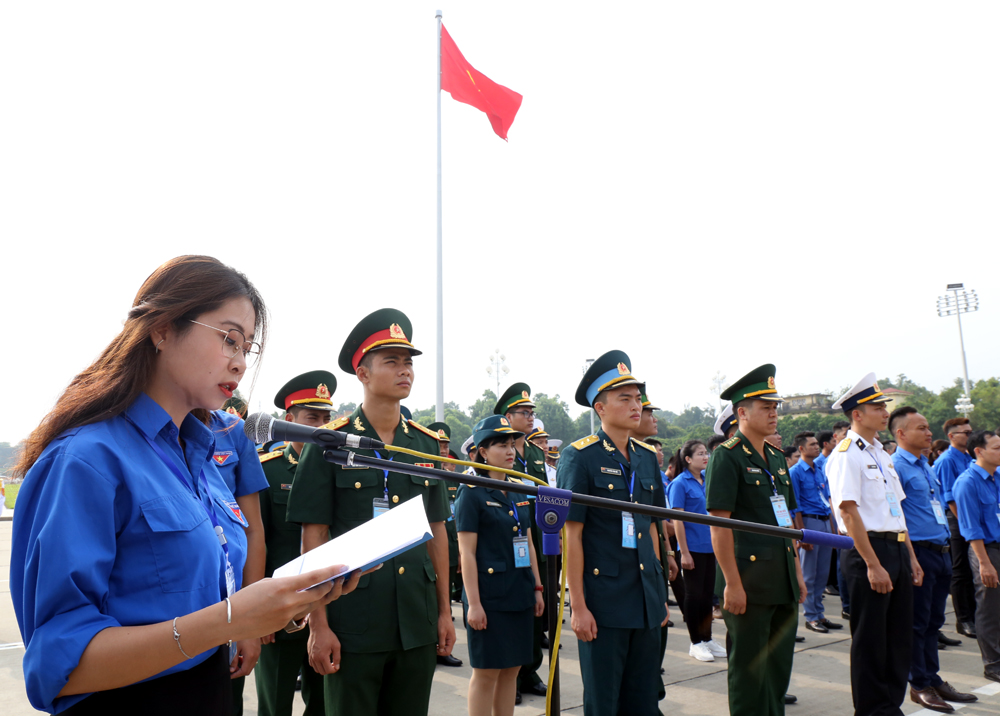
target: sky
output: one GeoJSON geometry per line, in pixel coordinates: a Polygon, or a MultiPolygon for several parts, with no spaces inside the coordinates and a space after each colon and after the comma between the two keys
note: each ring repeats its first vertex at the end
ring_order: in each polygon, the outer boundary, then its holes
{"type": "Polygon", "coordinates": [[[713,402],[712,379],[718,371],[730,382],[766,361],[777,365],[776,385],[783,394],[837,390],[874,371],[880,376],[903,374],[935,390],[951,384],[962,369],[956,321],[938,318],[934,304],[949,282],[977,289],[982,307],[963,321],[970,379],[997,375],[996,258],[1000,107],[997,3],[865,2],[656,2],[508,4],[452,1],[439,6],[410,1],[378,3],[6,3],[0,10],[0,236],[5,337],[0,355],[0,441],[18,442],[38,424],[75,374],[87,366],[119,330],[140,284],[161,262],[180,254],[210,254],[244,272],[264,294],[273,329],[257,374],[243,379],[253,409],[271,410],[275,391],[296,373],[327,368],[339,376],[334,402],[361,401],[360,383],[335,365],[343,340],[362,316],[388,305],[408,313],[421,355],[408,408],[428,408],[435,399],[436,61],[435,9],[472,66],[525,97],[505,143],[493,133],[485,114],[442,95],[445,399],[467,407],[496,382],[484,370],[497,347],[508,358],[509,379],[572,402],[585,360],[612,349],[626,350],[656,405],[672,411],[713,402]]]}

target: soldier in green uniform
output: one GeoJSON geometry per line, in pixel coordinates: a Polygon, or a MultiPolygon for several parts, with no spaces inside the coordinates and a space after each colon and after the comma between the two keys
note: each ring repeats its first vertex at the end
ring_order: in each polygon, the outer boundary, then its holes
{"type": "MultiPolygon", "coordinates": [[[[382,568],[361,578],[353,600],[310,614],[309,663],[325,677],[326,711],[332,716],[420,716],[427,715],[436,654],[450,654],[455,638],[448,592],[448,544],[445,523],[450,513],[443,483],[385,470],[336,466],[324,460],[322,447],[307,444],[303,449],[288,506],[288,519],[302,524],[303,551],[309,551],[413,497],[421,495],[434,538],[423,548],[412,549],[383,564],[382,568]]],[[[400,415],[400,401],[409,395],[414,378],[413,356],[421,354],[411,343],[412,327],[407,317],[396,309],[381,309],[364,318],[349,335],[339,356],[339,367],[356,376],[363,386],[364,400],[352,415],[331,422],[327,427],[435,456],[439,455],[438,435],[400,415]]],[[[357,450],[358,454],[380,457],[402,463],[434,466],[434,461],[397,452],[357,450]]]]}
{"type": "MultiPolygon", "coordinates": [[[[516,453],[513,469],[541,480],[547,484],[547,474],[545,468],[545,452],[524,438],[534,432],[535,406],[531,399],[531,389],[527,383],[513,383],[502,395],[495,406],[494,414],[504,416],[513,430],[524,434],[515,441],[516,453]]],[[[522,692],[542,696],[546,694],[547,686],[537,673],[543,661],[543,643],[547,626],[547,615],[534,618],[534,635],[531,662],[523,666],[518,676],[516,703],[520,703],[522,692]]],[[[534,548],[543,586],[548,590],[546,558],[541,551],[542,537],[535,521],[535,511],[533,506],[529,513],[534,548]]]]}
{"type": "MultiPolygon", "coordinates": [[[[716,593],[723,599],[723,614],[731,642],[728,664],[729,712],[734,716],[783,715],[794,650],[797,607],[806,593],[796,547],[791,540],[712,526],[712,543],[717,561],[716,593]]],[[[763,365],[747,374],[722,393],[721,398],[731,400],[739,423],[736,433],[713,453],[706,473],[706,503],[711,515],[791,528],[791,513],[797,506],[782,451],[764,439],[776,431],[779,397],[774,384],[775,366],[763,365]]]]}
{"type": "MultiPolygon", "coordinates": [[[[449,596],[454,601],[461,601],[461,578],[458,571],[459,557],[458,540],[454,516],[454,507],[458,489],[458,483],[445,482],[444,486],[446,490],[451,513],[445,524],[448,537],[449,555],[449,596]]],[[[441,457],[457,458],[454,452],[450,450],[450,442],[451,428],[446,422],[434,422],[427,426],[428,430],[437,433],[439,442],[439,453],[441,457]]],[[[459,667],[463,665],[463,661],[450,654],[446,655],[438,654],[437,663],[444,666],[459,667]]],[[[454,465],[449,463],[443,463],[442,468],[449,471],[454,471],[454,465]]]]}
{"type": "MultiPolygon", "coordinates": [[[[656,543],[652,536],[649,516],[588,507],[573,503],[568,516],[564,566],[572,604],[571,626],[579,641],[579,658],[584,687],[584,716],[657,716],[659,628],[666,623],[666,592],[656,543]]],[[[562,451],[557,477],[559,487],[577,493],[662,507],[665,501],[654,448],[630,436],[640,428],[642,383],[631,374],[630,360],[623,351],[610,351],[593,362],[576,391],[576,403],[596,410],[602,422],[598,433],[577,441],[562,451]]]]}
{"type": "MultiPolygon", "coordinates": [[[[275,633],[272,643],[265,643],[255,670],[258,701],[258,715],[263,716],[291,716],[298,674],[302,675],[302,694],[306,716],[321,716],[324,712],[323,677],[316,673],[309,664],[307,647],[309,631],[307,627],[290,633],[285,631],[275,633]]],[[[270,488],[259,493],[266,548],[265,577],[271,577],[275,569],[300,555],[301,532],[300,525],[286,521],[286,508],[294,483],[298,459],[303,449],[303,443],[291,443],[259,456],[270,488]]],[[[336,389],[336,377],[328,371],[312,371],[293,378],[280,389],[274,399],[275,407],[285,411],[285,420],[317,428],[330,421],[333,408],[331,398],[336,389]]]]}

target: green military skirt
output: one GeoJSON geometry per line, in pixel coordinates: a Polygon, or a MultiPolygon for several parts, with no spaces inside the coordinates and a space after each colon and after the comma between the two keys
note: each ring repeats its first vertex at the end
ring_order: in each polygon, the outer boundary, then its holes
{"type": "Polygon", "coordinates": [[[532,653],[534,608],[517,611],[501,611],[486,609],[487,628],[483,630],[475,630],[468,625],[468,613],[469,607],[467,597],[463,589],[462,601],[464,618],[467,632],[468,649],[472,668],[483,669],[503,669],[521,666],[532,662],[532,653]]]}

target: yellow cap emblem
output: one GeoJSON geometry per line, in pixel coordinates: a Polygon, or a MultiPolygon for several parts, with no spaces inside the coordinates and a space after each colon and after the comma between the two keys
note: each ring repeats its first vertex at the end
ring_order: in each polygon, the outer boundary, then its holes
{"type": "Polygon", "coordinates": [[[389,329],[390,337],[394,339],[399,339],[406,340],[406,337],[401,328],[397,323],[392,323],[389,329]]]}
{"type": "Polygon", "coordinates": [[[324,399],[330,399],[330,393],[328,387],[324,384],[321,383],[317,388],[316,393],[316,397],[324,399]]]}
{"type": "Polygon", "coordinates": [[[440,439],[447,439],[447,435],[445,431],[442,429],[438,429],[438,434],[440,439]]]}
{"type": "Polygon", "coordinates": [[[776,389],[775,388],[775,381],[773,376],[769,376],[767,382],[768,388],[772,390],[776,389]]]}
{"type": "Polygon", "coordinates": [[[239,414],[237,410],[233,407],[229,407],[226,409],[226,413],[227,413],[238,416],[239,414]]]}
{"type": "Polygon", "coordinates": [[[509,424],[507,420],[505,418],[501,417],[500,420],[501,425],[504,426],[509,426],[509,424]]]}
{"type": "Polygon", "coordinates": [[[522,391],[522,398],[527,399],[531,398],[530,397],[528,392],[526,391],[522,391]]]}
{"type": "Polygon", "coordinates": [[[629,375],[629,368],[622,362],[620,362],[617,367],[618,371],[620,375],[629,375]]]}

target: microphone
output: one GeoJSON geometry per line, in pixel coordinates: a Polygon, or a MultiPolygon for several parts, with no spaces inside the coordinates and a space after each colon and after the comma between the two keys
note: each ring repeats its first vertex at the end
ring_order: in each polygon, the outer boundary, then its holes
{"type": "Polygon", "coordinates": [[[339,448],[343,447],[363,449],[381,449],[385,447],[384,443],[374,439],[322,428],[313,428],[283,420],[276,420],[271,415],[262,412],[250,415],[245,419],[244,431],[248,439],[255,444],[276,440],[317,444],[325,448],[339,448]]]}

